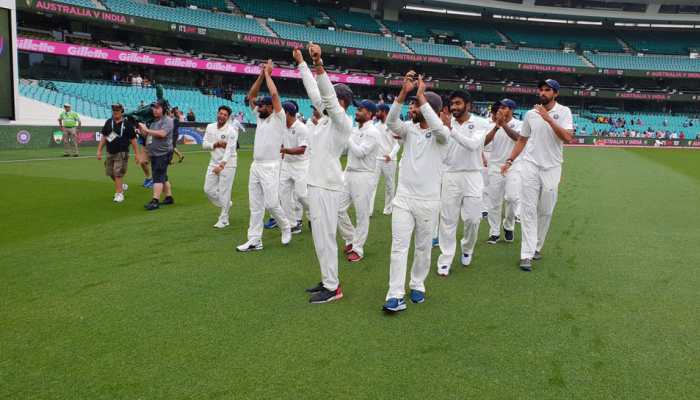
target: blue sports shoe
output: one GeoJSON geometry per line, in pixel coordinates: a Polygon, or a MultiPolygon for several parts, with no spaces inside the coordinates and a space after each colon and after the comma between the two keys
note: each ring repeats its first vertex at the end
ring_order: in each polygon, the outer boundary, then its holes
{"type": "Polygon", "coordinates": [[[271,218],[264,224],[264,228],[267,229],[272,229],[277,227],[278,226],[277,222],[274,218],[271,218]]]}
{"type": "Polygon", "coordinates": [[[402,311],[406,309],[406,304],[403,298],[389,298],[383,306],[383,311],[390,313],[394,313],[402,311]]]}
{"type": "Polygon", "coordinates": [[[439,245],[439,237],[438,239],[437,237],[432,239],[432,247],[438,247],[439,245]]]}
{"type": "Polygon", "coordinates": [[[423,303],[425,300],[425,293],[421,291],[415,290],[411,290],[410,294],[410,298],[413,303],[418,304],[423,303]]]}
{"type": "Polygon", "coordinates": [[[144,188],[148,188],[148,189],[152,188],[154,183],[152,178],[146,178],[145,180],[144,178],[143,186],[144,188]]]}

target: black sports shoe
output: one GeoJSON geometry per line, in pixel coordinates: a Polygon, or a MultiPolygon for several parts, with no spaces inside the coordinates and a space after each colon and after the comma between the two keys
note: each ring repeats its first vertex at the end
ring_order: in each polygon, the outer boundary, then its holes
{"type": "Polygon", "coordinates": [[[144,206],[146,210],[150,211],[155,210],[159,208],[159,201],[156,199],[152,199],[150,202],[145,205],[144,206]]]}
{"type": "Polygon", "coordinates": [[[521,259],[520,262],[520,269],[523,271],[527,272],[531,272],[532,270],[532,264],[531,259],[521,259]]]}
{"type": "Polygon", "coordinates": [[[488,244],[495,244],[499,241],[500,237],[501,236],[495,235],[490,235],[487,241],[488,244]]]}
{"type": "Polygon", "coordinates": [[[505,234],[505,241],[508,242],[513,242],[514,240],[514,232],[511,230],[504,230],[505,234]]]}
{"type": "Polygon", "coordinates": [[[170,205],[174,204],[174,200],[172,196],[167,196],[163,201],[161,204],[164,205],[170,205]]]}
{"type": "Polygon", "coordinates": [[[535,252],[532,258],[533,260],[537,261],[542,259],[542,255],[539,251],[535,251],[535,252]]]}
{"type": "Polygon", "coordinates": [[[312,295],[310,299],[309,298],[309,303],[314,304],[318,304],[331,302],[335,300],[342,299],[343,295],[340,285],[336,290],[332,291],[326,289],[325,287],[320,291],[312,295]]]}
{"type": "Polygon", "coordinates": [[[325,289],[322,282],[320,282],[314,287],[305,289],[305,292],[313,294],[317,293],[325,289]]]}
{"type": "Polygon", "coordinates": [[[296,225],[292,227],[291,228],[291,233],[294,234],[298,234],[302,232],[302,228],[303,224],[302,221],[298,221],[296,225]]]}
{"type": "Polygon", "coordinates": [[[482,211],[482,219],[486,219],[488,216],[488,212],[486,211],[482,211]]]}

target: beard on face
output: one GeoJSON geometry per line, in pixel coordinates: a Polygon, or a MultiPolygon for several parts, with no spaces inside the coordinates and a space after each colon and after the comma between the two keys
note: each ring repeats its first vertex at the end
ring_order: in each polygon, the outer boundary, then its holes
{"type": "Polygon", "coordinates": [[[413,123],[419,123],[423,121],[424,119],[422,114],[421,113],[413,112],[414,113],[410,113],[409,115],[413,123]]]}
{"type": "Polygon", "coordinates": [[[267,110],[265,109],[261,109],[258,111],[260,119],[266,119],[270,114],[271,113],[267,110]]]}
{"type": "Polygon", "coordinates": [[[545,105],[550,103],[554,98],[555,97],[548,97],[545,95],[540,95],[539,98],[542,105],[545,105]]]}
{"type": "Polygon", "coordinates": [[[462,108],[452,107],[451,106],[450,111],[453,117],[457,119],[461,117],[465,114],[466,110],[466,107],[462,108]]]}

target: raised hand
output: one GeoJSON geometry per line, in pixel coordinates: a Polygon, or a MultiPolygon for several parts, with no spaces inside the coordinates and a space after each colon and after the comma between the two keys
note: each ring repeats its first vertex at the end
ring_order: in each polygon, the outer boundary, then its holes
{"type": "Polygon", "coordinates": [[[267,62],[264,66],[264,71],[267,76],[272,76],[273,66],[272,60],[270,59],[269,58],[267,62]]]}
{"type": "Polygon", "coordinates": [[[296,48],[295,48],[292,53],[292,56],[294,60],[297,64],[302,64],[300,63],[304,62],[304,58],[302,53],[300,49],[296,48]]]}
{"type": "Polygon", "coordinates": [[[547,109],[543,106],[537,103],[534,107],[535,111],[547,122],[549,123],[553,122],[553,118],[549,114],[547,109]]]}
{"type": "Polygon", "coordinates": [[[402,91],[406,93],[406,94],[412,91],[415,87],[415,78],[416,74],[415,72],[411,70],[404,77],[402,88],[402,91]]]}
{"type": "Polygon", "coordinates": [[[417,96],[421,96],[424,95],[426,87],[425,83],[423,80],[423,76],[421,75],[419,75],[417,83],[417,88],[418,88],[417,92],[417,96]]]}
{"type": "Polygon", "coordinates": [[[314,64],[318,64],[319,63],[321,59],[322,51],[320,46],[311,42],[310,42],[308,46],[308,51],[310,56],[314,63],[314,64]]]}
{"type": "Polygon", "coordinates": [[[443,110],[441,110],[440,113],[440,118],[444,125],[448,127],[449,128],[451,128],[451,124],[452,116],[450,112],[443,110]]]}

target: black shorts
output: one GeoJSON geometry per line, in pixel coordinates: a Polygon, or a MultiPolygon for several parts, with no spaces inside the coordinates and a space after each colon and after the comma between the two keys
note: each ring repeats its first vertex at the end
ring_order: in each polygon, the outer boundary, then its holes
{"type": "Polygon", "coordinates": [[[165,155],[155,156],[150,157],[152,172],[153,183],[164,183],[168,181],[168,177],[167,172],[169,164],[172,158],[173,153],[171,152],[165,155]]]}

